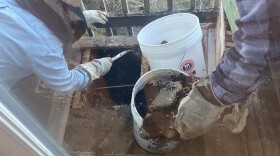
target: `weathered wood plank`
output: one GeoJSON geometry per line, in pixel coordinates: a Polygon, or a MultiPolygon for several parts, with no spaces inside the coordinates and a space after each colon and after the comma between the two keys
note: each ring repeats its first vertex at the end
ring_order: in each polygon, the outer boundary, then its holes
{"type": "Polygon", "coordinates": [[[76,92],[73,97],[72,104],[71,108],[82,108],[82,104],[80,100],[81,96],[81,92],[79,91],[80,92],[76,92]]]}
{"type": "MultiPolygon", "coordinates": [[[[65,143],[72,148],[70,150],[85,152],[94,152],[89,154],[95,154],[96,156],[111,155],[124,155],[131,145],[135,140],[133,135],[132,118],[130,113],[130,109],[129,105],[125,105],[113,106],[113,102],[108,104],[112,106],[102,107],[95,107],[80,109],[72,109],[69,116],[69,121],[68,123],[69,129],[67,129],[65,137],[65,143]]],[[[88,153],[79,153],[83,156],[85,155],[88,153]]]]}
{"type": "Polygon", "coordinates": [[[280,106],[280,77],[279,66],[280,64],[278,60],[279,60],[279,56],[277,57],[273,56],[269,56],[268,59],[269,68],[271,73],[272,79],[275,85],[274,87],[276,92],[276,94],[278,98],[278,103],[280,106]]]}
{"type": "MultiPolygon", "coordinates": [[[[121,0],[122,8],[125,16],[129,11],[127,0],[121,0]]],[[[131,27],[127,27],[128,34],[131,36],[132,34],[133,36],[133,31],[131,27]]]]}
{"type": "MultiPolygon", "coordinates": [[[[73,97],[72,104],[72,108],[81,108],[83,107],[83,103],[81,101],[81,97],[82,91],[78,91],[80,92],[75,92],[73,97]]],[[[86,63],[90,61],[90,59],[91,49],[85,49],[83,53],[82,62],[80,63],[86,63]]]]}
{"type": "Polygon", "coordinates": [[[216,53],[215,40],[216,42],[215,37],[215,29],[211,28],[208,31],[207,36],[208,42],[207,40],[208,49],[207,54],[208,52],[208,62],[207,60],[208,64],[207,66],[208,68],[208,75],[212,73],[216,68],[216,53]]]}
{"type": "Polygon", "coordinates": [[[52,98],[51,107],[49,114],[49,116],[47,126],[48,132],[51,134],[53,134],[53,137],[56,138],[57,141],[62,144],[66,128],[69,112],[70,112],[71,102],[73,95],[74,94],[65,95],[55,92],[52,98]]]}
{"type": "Polygon", "coordinates": [[[206,71],[208,74],[208,37],[207,33],[208,33],[207,29],[205,30],[206,29],[202,29],[203,33],[202,45],[203,49],[204,57],[206,67],[206,71]]]}
{"type": "Polygon", "coordinates": [[[125,14],[129,13],[128,12],[128,9],[127,0],[121,0],[122,7],[124,15],[125,14]]]}
{"type": "Polygon", "coordinates": [[[144,4],[145,10],[146,13],[150,13],[150,0],[144,0],[144,4]]]}
{"type": "Polygon", "coordinates": [[[141,65],[141,75],[143,75],[150,70],[149,64],[148,63],[147,58],[145,58],[142,54],[141,65]]]}
{"type": "MultiPolygon", "coordinates": [[[[159,13],[141,14],[127,14],[126,16],[120,15],[115,15],[108,18],[108,21],[105,25],[96,23],[95,26],[98,28],[120,27],[129,27],[140,26],[144,26],[153,21],[161,17],[168,15],[170,15],[170,13],[166,12],[161,12],[163,13],[159,13]]],[[[201,23],[216,22],[218,15],[218,10],[207,10],[203,11],[193,10],[194,11],[186,10],[179,10],[177,11],[172,12],[175,13],[191,13],[196,15],[199,19],[201,23]]]]}
{"type": "Polygon", "coordinates": [[[173,0],[167,0],[167,10],[171,12],[172,10],[173,12],[173,0]]]}
{"type": "Polygon", "coordinates": [[[224,10],[228,20],[231,30],[234,32],[238,29],[235,23],[236,22],[234,21],[240,17],[239,14],[236,4],[236,0],[222,0],[224,10]]]}
{"type": "Polygon", "coordinates": [[[190,4],[191,2],[190,9],[193,10],[195,9],[195,6],[196,0],[191,0],[190,4]]]}
{"type": "Polygon", "coordinates": [[[276,93],[274,89],[274,85],[276,85],[271,81],[267,81],[269,82],[263,85],[262,86],[262,87],[257,90],[258,102],[259,103],[254,104],[254,108],[257,119],[257,121],[259,125],[258,129],[260,130],[260,138],[258,139],[262,140],[263,148],[264,155],[270,156],[271,155],[280,155],[280,137],[279,139],[280,134],[279,127],[280,123],[280,119],[278,99],[276,93]]]}
{"type": "Polygon", "coordinates": [[[221,1],[219,0],[214,0],[214,8],[216,9],[220,7],[221,1]]]}
{"type": "MultiPolygon", "coordinates": [[[[240,135],[241,141],[246,144],[247,152],[248,155],[251,156],[264,156],[263,145],[262,140],[260,139],[261,137],[258,120],[254,109],[254,105],[258,105],[258,103],[254,102],[253,102],[248,105],[249,113],[248,117],[247,118],[247,123],[245,128],[243,131],[240,135]]],[[[253,98],[257,98],[257,97],[255,93],[253,93],[250,98],[252,99],[249,101],[260,101],[253,98]]]]}
{"type": "Polygon", "coordinates": [[[107,37],[108,36],[112,36],[113,34],[113,32],[111,28],[106,28],[107,37]]]}
{"type": "Polygon", "coordinates": [[[204,135],[205,152],[205,156],[246,156],[247,151],[246,148],[245,143],[242,142],[239,136],[240,135],[234,134],[225,129],[224,128],[220,121],[208,132],[204,135]]]}
{"type": "Polygon", "coordinates": [[[220,1],[220,7],[221,5],[219,15],[217,19],[216,28],[216,32],[215,36],[216,40],[216,65],[218,65],[218,62],[219,64],[223,56],[225,49],[225,27],[224,16],[224,12],[222,7],[222,3],[220,1]]]}
{"type": "Polygon", "coordinates": [[[74,151],[76,152],[70,152],[70,155],[73,156],[96,156],[97,155],[96,152],[92,151],[93,152],[86,152],[76,151],[78,152],[74,151]]]}
{"type": "Polygon", "coordinates": [[[74,43],[73,47],[83,49],[89,48],[96,49],[102,49],[121,48],[132,48],[136,46],[140,46],[138,45],[137,36],[97,36],[95,37],[82,37],[81,39],[74,43]]]}

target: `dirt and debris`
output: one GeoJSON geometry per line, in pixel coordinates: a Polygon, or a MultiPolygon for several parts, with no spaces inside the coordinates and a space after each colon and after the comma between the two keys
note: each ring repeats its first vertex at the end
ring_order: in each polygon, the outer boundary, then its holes
{"type": "Polygon", "coordinates": [[[103,107],[96,108],[78,109],[72,109],[69,116],[68,123],[64,139],[64,143],[69,149],[69,151],[95,152],[96,155],[113,154],[117,154],[126,153],[127,151],[134,141],[133,133],[132,128],[132,119],[130,111],[130,107],[127,105],[121,105],[117,106],[114,106],[110,109],[103,107]]]}
{"type": "Polygon", "coordinates": [[[136,96],[135,101],[138,112],[144,119],[140,134],[142,138],[148,139],[152,139],[157,142],[161,143],[173,140],[179,139],[178,132],[174,129],[173,124],[175,120],[175,116],[177,113],[177,109],[181,99],[186,96],[192,88],[193,81],[195,83],[196,77],[186,76],[182,74],[176,75],[178,76],[173,75],[169,76],[167,75],[154,78],[147,83],[142,90],[139,91],[136,96]]]}
{"type": "MultiPolygon", "coordinates": [[[[93,152],[97,155],[114,154],[121,154],[126,153],[135,141],[132,128],[132,117],[129,104],[131,100],[133,86],[140,76],[141,56],[139,50],[135,49],[133,53],[129,53],[114,62],[110,71],[103,77],[93,81],[93,82],[86,90],[81,92],[80,99],[80,103],[83,103],[81,109],[71,109],[68,119],[64,140],[65,145],[69,147],[69,151],[93,152]],[[126,86],[124,87],[119,87],[115,88],[111,86],[126,86]],[[97,88],[101,88],[106,87],[102,89],[94,89],[97,88]]],[[[116,55],[125,49],[119,49],[115,50],[108,50],[106,51],[102,50],[96,51],[90,60],[95,58],[99,58],[116,55]]]]}

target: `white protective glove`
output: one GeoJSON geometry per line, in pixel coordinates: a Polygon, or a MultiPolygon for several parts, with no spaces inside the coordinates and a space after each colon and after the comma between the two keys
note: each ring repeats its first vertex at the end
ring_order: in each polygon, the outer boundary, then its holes
{"type": "Polygon", "coordinates": [[[179,132],[181,139],[185,140],[194,138],[199,136],[203,134],[212,127],[213,124],[220,118],[220,114],[223,112],[226,107],[227,106],[217,106],[212,104],[205,99],[201,94],[196,87],[197,86],[193,86],[193,88],[190,92],[188,96],[183,99],[180,103],[176,117],[174,125],[175,125],[175,129],[179,132]]]}
{"type": "Polygon", "coordinates": [[[60,0],[63,1],[65,3],[74,7],[79,7],[81,3],[81,0],[60,0]]]}
{"type": "Polygon", "coordinates": [[[225,108],[233,107],[231,108],[233,109],[232,114],[225,115],[223,122],[225,127],[229,128],[233,133],[240,133],[244,128],[246,124],[246,119],[248,115],[248,107],[247,109],[248,101],[244,104],[239,103],[237,104],[233,104],[232,106],[228,105],[224,105],[215,95],[213,91],[212,86],[210,85],[208,80],[201,80],[193,84],[193,88],[190,92],[188,96],[183,99],[180,103],[178,109],[178,113],[176,117],[174,125],[176,130],[179,132],[181,139],[186,140],[194,138],[202,135],[211,128],[220,117],[225,108]],[[197,88],[202,86],[206,86],[206,91],[212,94],[212,98],[207,97],[212,100],[215,105],[205,99],[205,98],[197,88]],[[242,108],[239,110],[239,106],[242,108]]]}
{"type": "Polygon", "coordinates": [[[87,72],[90,76],[91,80],[94,80],[100,78],[100,77],[105,75],[110,69],[112,65],[111,58],[109,57],[104,57],[106,58],[96,59],[95,59],[90,62],[83,64],[80,65],[79,67],[80,67],[87,72]]]}
{"type": "Polygon", "coordinates": [[[85,10],[87,11],[83,11],[83,13],[85,17],[87,23],[87,27],[91,29],[94,29],[94,25],[92,24],[96,23],[107,24],[105,23],[109,20],[106,18],[110,16],[105,12],[98,10],[85,10]]]}

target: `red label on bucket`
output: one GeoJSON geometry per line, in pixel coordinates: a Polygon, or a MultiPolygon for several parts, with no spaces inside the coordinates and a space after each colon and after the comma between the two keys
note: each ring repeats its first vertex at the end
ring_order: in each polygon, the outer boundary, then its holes
{"type": "Polygon", "coordinates": [[[195,65],[193,60],[187,60],[183,62],[180,67],[180,70],[186,73],[186,74],[190,74],[193,73],[195,65]]]}

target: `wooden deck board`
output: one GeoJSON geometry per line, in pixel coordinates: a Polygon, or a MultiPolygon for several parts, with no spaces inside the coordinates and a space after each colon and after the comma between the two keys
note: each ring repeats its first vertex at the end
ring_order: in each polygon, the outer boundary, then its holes
{"type": "MultiPolygon", "coordinates": [[[[280,119],[279,106],[277,102],[277,96],[273,91],[271,82],[269,82],[260,89],[255,93],[257,98],[253,99],[251,104],[249,106],[249,115],[247,119],[247,124],[244,130],[239,134],[233,134],[227,130],[223,127],[220,121],[208,132],[204,135],[195,139],[190,140],[182,142],[178,147],[166,155],[176,156],[179,155],[187,155],[194,156],[192,155],[203,156],[272,156],[276,156],[280,155],[280,119]]],[[[128,152],[121,153],[117,154],[131,154],[150,155],[149,153],[140,148],[134,140],[130,147],[126,147],[128,152]]],[[[114,149],[117,145],[112,143],[111,147],[107,147],[107,151],[102,151],[106,153],[110,152],[110,148],[114,149]]],[[[142,70],[142,75],[145,71],[150,71],[147,68],[142,70]]],[[[79,133],[78,135],[84,135],[79,133]]]]}
{"type": "Polygon", "coordinates": [[[86,48],[95,49],[109,49],[128,48],[132,48],[138,46],[137,37],[135,36],[97,36],[95,37],[82,37],[81,39],[74,43],[73,47],[83,49],[88,49],[86,48]]]}
{"type": "MultiPolygon", "coordinates": [[[[223,126],[221,120],[208,132],[204,135],[192,140],[184,141],[176,148],[166,155],[177,156],[185,155],[188,156],[234,156],[276,156],[280,155],[280,110],[276,94],[273,92],[271,80],[265,84],[256,92],[252,99],[252,102],[249,106],[249,115],[247,118],[247,124],[244,130],[239,134],[233,134],[223,126]]],[[[218,34],[213,35],[213,31],[210,32],[212,35],[209,37],[209,28],[215,28],[210,25],[202,25],[203,32],[204,36],[203,41],[203,46],[204,50],[208,51],[209,45],[214,42],[208,40],[212,36],[216,37],[216,42],[223,42],[225,38],[217,38],[225,35],[225,32],[215,32],[218,34]]],[[[134,41],[129,43],[127,42],[124,44],[117,43],[109,46],[108,45],[96,46],[91,43],[92,41],[88,42],[84,42],[82,47],[87,48],[99,47],[106,48],[115,48],[119,44],[121,47],[129,45],[130,47],[137,46],[136,38],[134,36],[134,41]]],[[[147,155],[152,155],[139,147],[135,140],[134,141],[125,153],[113,153],[122,155],[126,154],[147,155]]],[[[223,49],[225,45],[221,44],[216,44],[216,57],[214,62],[218,63],[223,53],[223,50],[219,51],[217,55],[217,50],[223,49]]],[[[147,61],[144,57],[142,58],[141,75],[150,70],[147,61]]],[[[208,61],[209,54],[207,52],[205,55],[207,65],[208,61]]],[[[116,144],[111,147],[113,149],[119,146],[116,144]]],[[[104,152],[111,155],[110,150],[104,152]]],[[[224,27],[216,27],[217,30],[224,27]]],[[[108,38],[103,38],[102,42],[108,38]]],[[[223,17],[219,20],[223,21],[223,17]]],[[[84,134],[76,134],[80,136],[84,134]]],[[[228,36],[230,35],[227,31],[228,36]]]]}
{"type": "MultiPolygon", "coordinates": [[[[195,155],[200,156],[264,156],[279,156],[279,146],[280,136],[279,125],[280,119],[279,108],[277,100],[275,93],[271,93],[272,84],[270,83],[263,86],[255,93],[259,98],[253,99],[251,104],[249,106],[249,115],[247,118],[247,124],[244,130],[239,134],[234,134],[222,127],[220,121],[208,132],[204,135],[195,139],[190,140],[181,142],[179,146],[172,151],[165,155],[170,156],[180,156],[182,155],[191,156],[195,155]]],[[[136,146],[135,147],[134,153],[130,152],[129,154],[143,154],[143,150],[139,149],[141,148],[136,146]]]]}

